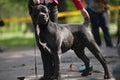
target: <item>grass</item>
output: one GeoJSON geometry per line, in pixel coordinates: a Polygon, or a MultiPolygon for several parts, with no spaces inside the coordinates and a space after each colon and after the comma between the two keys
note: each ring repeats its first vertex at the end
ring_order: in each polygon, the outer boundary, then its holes
{"type": "MultiPolygon", "coordinates": [[[[24,33],[24,32],[26,29],[26,25],[24,24],[21,25],[21,23],[8,23],[10,24],[6,24],[5,27],[0,27],[0,46],[9,47],[25,46],[30,46],[34,45],[35,41],[33,34],[34,33],[27,32],[29,33],[24,33]]],[[[67,23],[77,23],[79,24],[83,23],[83,17],[80,15],[76,15],[78,16],[71,16],[67,18],[67,22],[68,21],[67,23]]],[[[110,23],[110,33],[113,37],[116,33],[117,31],[117,28],[116,23],[110,23]]],[[[71,6],[69,7],[67,7],[67,11],[71,11],[76,10],[76,8],[72,2],[68,0],[67,1],[67,6],[71,6]]],[[[103,37],[103,34],[101,30],[100,34],[101,32],[101,37],[103,37]]],[[[90,27],[89,27],[90,29],[92,28],[90,27]]]]}
{"type": "Polygon", "coordinates": [[[10,47],[25,46],[32,46],[35,42],[34,38],[34,34],[30,32],[25,33],[24,31],[26,30],[26,25],[22,26],[17,24],[18,23],[11,23],[13,24],[9,23],[11,24],[7,24],[3,27],[0,27],[0,46],[6,47],[10,47]]]}
{"type": "Polygon", "coordinates": [[[23,46],[30,46],[34,45],[35,41],[33,34],[34,33],[29,33],[15,32],[11,32],[9,33],[2,33],[0,36],[3,38],[1,39],[0,40],[0,46],[8,47],[12,47],[23,46]]]}
{"type": "MultiPolygon", "coordinates": [[[[16,25],[12,26],[14,25],[10,26],[8,29],[8,26],[3,27],[3,29],[1,26],[0,31],[0,46],[6,47],[10,47],[25,46],[31,46],[35,44],[35,41],[34,34],[30,32],[24,33],[24,31],[26,28],[25,27],[27,26],[25,26],[21,28],[20,27],[22,26],[14,26],[16,25]]],[[[79,24],[83,22],[83,20],[82,16],[78,15],[79,16],[74,16],[68,17],[68,21],[70,21],[67,23],[78,23],[79,24]]],[[[110,23],[110,33],[113,37],[115,35],[117,31],[117,27],[116,23],[110,23]]],[[[103,34],[101,30],[100,34],[101,32],[101,37],[103,37],[103,34]]]]}

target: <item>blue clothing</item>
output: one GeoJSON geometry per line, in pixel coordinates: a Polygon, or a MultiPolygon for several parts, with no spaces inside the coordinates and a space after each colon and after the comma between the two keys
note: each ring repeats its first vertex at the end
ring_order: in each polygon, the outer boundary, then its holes
{"type": "Polygon", "coordinates": [[[85,0],[87,4],[88,8],[89,8],[94,11],[98,13],[100,13],[105,10],[105,6],[108,2],[108,0],[85,0]]]}
{"type": "Polygon", "coordinates": [[[90,16],[91,25],[92,29],[92,32],[96,42],[100,47],[102,43],[100,37],[99,29],[101,26],[102,32],[103,30],[104,37],[106,44],[106,46],[110,47],[114,46],[113,45],[109,31],[109,29],[107,17],[106,12],[104,11],[100,13],[97,13],[92,10],[88,8],[87,10],[90,16]]]}

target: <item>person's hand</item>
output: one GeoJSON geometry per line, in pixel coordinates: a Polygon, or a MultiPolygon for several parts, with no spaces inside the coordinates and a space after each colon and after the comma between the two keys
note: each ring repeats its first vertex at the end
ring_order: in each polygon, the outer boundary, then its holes
{"type": "Polygon", "coordinates": [[[36,4],[40,4],[40,0],[34,0],[32,1],[36,4]]]}
{"type": "Polygon", "coordinates": [[[86,26],[88,26],[90,22],[90,18],[88,13],[86,9],[84,8],[80,10],[82,15],[84,18],[84,23],[82,23],[86,26]]]}
{"type": "Polygon", "coordinates": [[[90,18],[86,17],[85,19],[84,17],[84,23],[83,23],[87,28],[90,22],[90,18]]]}
{"type": "Polygon", "coordinates": [[[103,7],[107,10],[110,9],[110,5],[109,4],[105,4],[103,7]]]}

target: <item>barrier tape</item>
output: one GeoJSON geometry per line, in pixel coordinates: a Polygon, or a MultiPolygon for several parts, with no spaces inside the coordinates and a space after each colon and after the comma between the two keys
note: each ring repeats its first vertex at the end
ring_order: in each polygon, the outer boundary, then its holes
{"type": "Polygon", "coordinates": [[[120,6],[112,6],[114,7],[110,7],[110,9],[111,11],[120,10],[120,6]]]}
{"type": "MultiPolygon", "coordinates": [[[[9,18],[3,19],[4,23],[15,22],[29,21],[31,21],[31,17],[29,16],[25,16],[27,17],[22,17],[16,18],[18,17],[14,18],[9,18]]],[[[78,11],[64,12],[59,12],[58,14],[58,18],[67,16],[80,15],[80,11],[78,9],[78,11]]],[[[120,6],[113,6],[115,7],[110,7],[110,9],[111,11],[120,10],[120,6]]]]}
{"type": "Polygon", "coordinates": [[[22,17],[16,18],[18,17],[14,18],[9,18],[3,19],[4,23],[14,22],[18,22],[27,21],[31,21],[31,17],[29,16],[25,16],[27,17],[22,17]]]}

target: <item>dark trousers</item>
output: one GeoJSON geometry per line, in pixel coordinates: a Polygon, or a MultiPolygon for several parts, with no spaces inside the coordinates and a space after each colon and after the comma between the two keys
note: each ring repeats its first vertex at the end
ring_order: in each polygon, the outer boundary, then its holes
{"type": "Polygon", "coordinates": [[[101,27],[102,31],[103,31],[104,37],[106,44],[106,46],[113,46],[113,45],[109,31],[109,29],[107,17],[106,12],[98,13],[95,12],[90,9],[87,9],[88,13],[89,13],[91,22],[92,32],[96,42],[100,47],[102,43],[100,37],[99,27],[101,27]]]}

